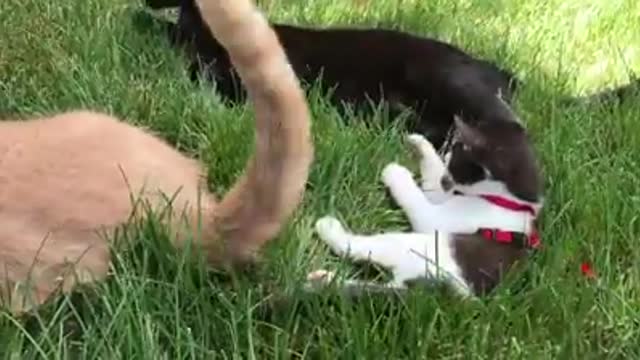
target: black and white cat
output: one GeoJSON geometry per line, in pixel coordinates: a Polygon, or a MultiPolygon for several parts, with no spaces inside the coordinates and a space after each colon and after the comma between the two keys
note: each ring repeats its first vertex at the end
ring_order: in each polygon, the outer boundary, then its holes
{"type": "MultiPolygon", "coordinates": [[[[370,109],[371,103],[387,105],[391,120],[409,110],[406,124],[408,131],[421,133],[439,148],[444,141],[453,123],[453,115],[463,113],[470,117],[479,118],[488,112],[493,113],[497,106],[494,94],[500,91],[505,101],[510,102],[517,85],[513,74],[488,61],[480,59],[453,45],[434,39],[389,29],[336,27],[315,28],[273,23],[274,28],[298,77],[308,85],[320,80],[322,92],[330,95],[330,100],[336,105],[348,104],[364,110],[370,109]]],[[[225,50],[206,30],[193,0],[146,0],[147,5],[154,9],[179,6],[178,23],[162,22],[172,46],[185,50],[189,57],[191,77],[195,79],[201,75],[214,80],[217,92],[227,99],[235,102],[245,97],[245,91],[225,50]]]]}
{"type": "MultiPolygon", "coordinates": [[[[466,119],[482,119],[489,115],[494,116],[501,108],[493,94],[500,92],[505,102],[511,104],[514,93],[522,84],[513,73],[488,60],[480,59],[457,46],[431,38],[394,30],[371,28],[330,27],[318,28],[272,23],[274,28],[298,77],[308,84],[320,79],[322,87],[336,105],[346,103],[365,110],[373,103],[387,105],[391,119],[408,110],[407,131],[423,134],[438,150],[444,142],[453,124],[453,115],[462,115],[466,119]]],[[[233,102],[244,99],[245,91],[229,59],[225,48],[207,31],[194,0],[145,0],[148,7],[155,9],[179,7],[178,23],[159,20],[173,46],[185,50],[189,57],[191,78],[195,80],[201,75],[214,80],[217,92],[233,102]]],[[[636,80],[630,84],[584,97],[567,97],[564,102],[582,104],[622,99],[634,93],[640,81],[636,80]]]]}
{"type": "MultiPolygon", "coordinates": [[[[455,120],[456,134],[443,162],[431,143],[419,134],[408,135],[408,141],[420,156],[421,188],[414,180],[409,169],[395,163],[388,164],[382,172],[382,180],[410,221],[413,232],[397,232],[368,235],[355,234],[345,229],[336,218],[327,215],[316,222],[318,236],[336,253],[352,259],[374,262],[391,270],[394,279],[381,286],[372,282],[350,279],[339,283],[345,288],[368,287],[373,290],[382,288],[405,289],[409,282],[426,279],[444,281],[464,296],[486,294],[497,286],[505,273],[527,256],[529,249],[538,247],[539,241],[535,223],[543,202],[540,172],[533,149],[523,126],[518,121],[497,121],[468,124],[456,115],[455,120]]],[[[334,271],[318,270],[309,274],[309,285],[314,287],[325,284],[333,279],[334,271]]]]}

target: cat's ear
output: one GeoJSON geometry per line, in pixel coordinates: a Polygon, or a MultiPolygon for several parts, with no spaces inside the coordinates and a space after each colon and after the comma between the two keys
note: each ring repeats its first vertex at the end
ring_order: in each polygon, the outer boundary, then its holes
{"type": "Polygon", "coordinates": [[[459,135],[462,142],[473,148],[481,148],[485,146],[487,142],[485,135],[481,131],[474,127],[466,123],[462,118],[457,115],[454,115],[454,122],[459,135]]]}

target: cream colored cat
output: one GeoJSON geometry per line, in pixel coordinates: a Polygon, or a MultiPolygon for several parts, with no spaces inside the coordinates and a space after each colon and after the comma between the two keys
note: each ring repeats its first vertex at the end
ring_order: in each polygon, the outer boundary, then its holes
{"type": "Polygon", "coordinates": [[[300,202],[313,158],[313,146],[310,134],[310,116],[303,93],[274,32],[251,0],[198,0],[205,21],[215,36],[228,50],[253,100],[256,117],[256,149],[244,175],[219,203],[206,191],[201,164],[182,155],[160,139],[110,116],[86,111],[78,111],[26,121],[0,121],[0,302],[18,313],[44,302],[57,290],[70,291],[76,283],[99,280],[106,277],[110,262],[109,244],[103,235],[136,215],[131,195],[143,200],[156,209],[164,208],[172,196],[174,215],[185,215],[187,227],[174,216],[167,221],[176,229],[175,244],[179,248],[188,234],[196,234],[212,265],[229,265],[250,261],[261,245],[275,236],[300,202]],[[34,292],[25,292],[23,285],[30,279],[34,292]]]}

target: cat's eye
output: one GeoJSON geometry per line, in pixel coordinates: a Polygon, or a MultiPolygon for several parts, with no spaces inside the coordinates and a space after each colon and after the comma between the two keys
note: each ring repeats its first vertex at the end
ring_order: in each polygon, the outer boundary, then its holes
{"type": "Polygon", "coordinates": [[[471,151],[471,147],[466,144],[463,143],[462,146],[463,151],[467,152],[471,151]]]}

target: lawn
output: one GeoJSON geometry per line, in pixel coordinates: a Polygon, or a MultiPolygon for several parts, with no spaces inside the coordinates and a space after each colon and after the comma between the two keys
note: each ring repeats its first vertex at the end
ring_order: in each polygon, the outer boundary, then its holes
{"type": "MultiPolygon", "coordinates": [[[[416,291],[405,297],[366,298],[352,304],[332,292],[306,298],[295,292],[308,271],[325,266],[341,268],[357,276],[372,270],[348,266],[329,253],[313,234],[313,221],[330,212],[359,232],[408,229],[408,222],[392,204],[378,179],[381,168],[392,160],[415,166],[400,131],[389,127],[367,127],[346,120],[315,91],[308,96],[313,114],[316,156],[305,201],[281,236],[266,249],[264,263],[253,273],[232,277],[206,269],[192,257],[170,251],[166,245],[166,231],[151,219],[137,225],[134,245],[117,252],[113,276],[105,283],[56,300],[31,317],[16,319],[0,311],[0,355],[6,359],[57,358],[153,359],[216,358],[408,359],[412,358],[543,359],[640,358],[640,154],[640,104],[638,97],[612,108],[562,107],[557,100],[560,96],[584,94],[628,82],[630,71],[640,72],[640,2],[632,0],[369,0],[261,1],[271,20],[300,24],[348,24],[393,27],[450,41],[477,55],[492,60],[518,73],[527,82],[517,97],[517,110],[529,128],[545,168],[546,204],[541,221],[544,247],[524,273],[482,301],[460,301],[437,289],[416,291]],[[594,282],[581,276],[580,262],[592,261],[598,277],[594,282]],[[289,298],[274,305],[271,295],[289,298]]],[[[1,0],[0,13],[0,118],[23,117],[82,107],[109,112],[157,133],[182,150],[205,161],[215,192],[224,192],[241,171],[251,147],[253,124],[249,106],[225,107],[207,84],[189,83],[184,59],[152,28],[135,27],[133,17],[142,7],[140,0],[1,0]]]]}

